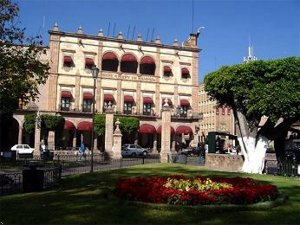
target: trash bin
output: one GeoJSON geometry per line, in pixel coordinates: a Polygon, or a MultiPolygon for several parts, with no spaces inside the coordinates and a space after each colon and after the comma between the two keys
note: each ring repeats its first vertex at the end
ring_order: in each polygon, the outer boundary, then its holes
{"type": "Polygon", "coordinates": [[[23,191],[24,193],[29,192],[43,191],[44,177],[44,172],[42,169],[38,169],[38,165],[34,164],[29,164],[31,165],[27,165],[25,169],[24,167],[22,174],[23,174],[23,191]]]}
{"type": "Polygon", "coordinates": [[[44,160],[53,160],[54,154],[55,153],[48,151],[46,151],[41,154],[41,159],[44,160]]]}

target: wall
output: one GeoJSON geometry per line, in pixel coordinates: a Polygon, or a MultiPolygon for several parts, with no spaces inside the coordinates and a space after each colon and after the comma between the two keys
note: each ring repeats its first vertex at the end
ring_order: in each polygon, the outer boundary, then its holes
{"type": "Polygon", "coordinates": [[[217,154],[212,153],[207,153],[206,156],[205,161],[205,165],[207,168],[216,170],[232,172],[240,172],[243,164],[243,157],[240,155],[217,154]]]}

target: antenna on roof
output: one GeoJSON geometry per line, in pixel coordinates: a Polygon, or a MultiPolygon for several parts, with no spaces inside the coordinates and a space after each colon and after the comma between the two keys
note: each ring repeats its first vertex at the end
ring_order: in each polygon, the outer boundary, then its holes
{"type": "Polygon", "coordinates": [[[192,34],[194,31],[194,0],[192,0],[192,28],[191,26],[192,30],[192,34]]]}
{"type": "Polygon", "coordinates": [[[108,25],[107,37],[109,37],[110,33],[110,21],[108,25]]]}
{"type": "Polygon", "coordinates": [[[115,37],[115,33],[116,23],[114,23],[113,28],[112,38],[113,37],[115,37]]]}
{"type": "Polygon", "coordinates": [[[127,32],[126,39],[128,39],[130,31],[131,26],[129,24],[127,32]]]}
{"type": "Polygon", "coordinates": [[[149,28],[147,29],[146,42],[148,42],[149,32],[149,28]]]}
{"type": "Polygon", "coordinates": [[[134,26],[133,29],[132,34],[132,38],[130,39],[134,40],[135,30],[136,26],[134,26]]]}
{"type": "Polygon", "coordinates": [[[153,27],[152,29],[151,37],[151,41],[152,43],[154,41],[153,36],[154,38],[154,33],[155,29],[153,27]]]}

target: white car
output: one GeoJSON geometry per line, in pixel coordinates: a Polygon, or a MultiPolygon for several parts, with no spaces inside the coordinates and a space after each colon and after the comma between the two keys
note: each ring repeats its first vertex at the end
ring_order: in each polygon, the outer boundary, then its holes
{"type": "Polygon", "coordinates": [[[126,144],[122,146],[122,152],[121,150],[122,157],[130,157],[143,156],[147,156],[149,153],[148,149],[144,148],[141,147],[141,146],[134,144],[126,144]]]}
{"type": "Polygon", "coordinates": [[[18,144],[14,145],[11,149],[11,151],[16,151],[17,154],[32,154],[34,150],[34,148],[32,148],[27,144],[18,144]]]}

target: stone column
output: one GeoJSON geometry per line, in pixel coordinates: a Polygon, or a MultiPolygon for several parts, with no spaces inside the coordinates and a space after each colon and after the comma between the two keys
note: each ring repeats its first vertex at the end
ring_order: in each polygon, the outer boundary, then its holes
{"type": "Polygon", "coordinates": [[[19,125],[19,129],[18,138],[18,144],[22,144],[23,128],[23,127],[19,125]]]}
{"type": "Polygon", "coordinates": [[[117,84],[117,101],[116,110],[117,112],[121,112],[122,110],[121,111],[122,106],[121,104],[122,100],[122,96],[123,96],[121,92],[122,92],[122,90],[121,79],[118,79],[117,84]]]}
{"type": "Polygon", "coordinates": [[[175,150],[176,146],[176,142],[174,138],[172,142],[171,152],[175,153],[176,149],[175,150]]]}
{"type": "Polygon", "coordinates": [[[138,132],[135,133],[135,137],[134,144],[136,144],[137,146],[138,142],[138,132]]]}
{"type": "Polygon", "coordinates": [[[153,152],[156,153],[157,153],[157,135],[155,132],[154,136],[153,147],[153,152]]]}
{"type": "Polygon", "coordinates": [[[34,152],[33,151],[34,158],[40,158],[40,145],[41,129],[40,124],[37,122],[36,121],[35,128],[35,137],[34,152]]]}
{"type": "Polygon", "coordinates": [[[170,145],[171,123],[171,111],[169,106],[167,102],[169,101],[166,99],[165,98],[165,103],[162,110],[162,123],[161,140],[161,144],[160,161],[163,163],[165,163],[169,161],[170,153],[171,153],[170,149],[170,145]]]}
{"type": "Polygon", "coordinates": [[[48,149],[51,150],[55,150],[55,132],[53,131],[49,131],[48,136],[48,149]]]}
{"type": "Polygon", "coordinates": [[[75,129],[73,135],[72,147],[75,148],[76,146],[77,133],[75,129]]]}
{"type": "Polygon", "coordinates": [[[113,142],[112,153],[113,151],[112,158],[115,159],[121,159],[122,157],[121,153],[122,137],[121,130],[119,128],[120,123],[119,119],[118,119],[115,124],[116,124],[116,128],[113,135],[113,142]]]}
{"type": "Polygon", "coordinates": [[[113,145],[113,121],[114,117],[113,110],[109,108],[106,111],[106,117],[105,134],[105,152],[109,154],[108,155],[109,157],[113,157],[112,147],[113,145]]]}
{"type": "Polygon", "coordinates": [[[93,147],[94,145],[94,150],[98,150],[98,146],[97,137],[95,134],[94,138],[94,142],[93,147]]]}

